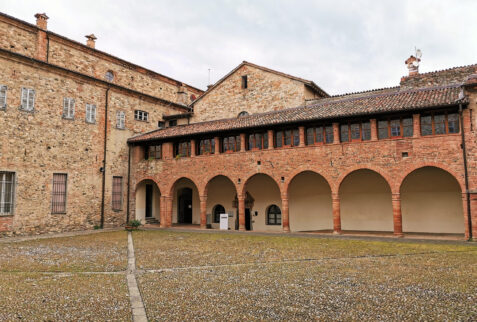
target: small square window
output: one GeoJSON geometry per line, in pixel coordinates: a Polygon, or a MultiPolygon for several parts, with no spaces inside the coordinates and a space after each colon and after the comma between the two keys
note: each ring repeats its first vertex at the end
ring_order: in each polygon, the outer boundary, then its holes
{"type": "Polygon", "coordinates": [[[177,126],[177,120],[169,120],[168,124],[170,128],[171,127],[177,126]]]}
{"type": "Polygon", "coordinates": [[[248,77],[249,76],[245,75],[241,77],[242,83],[241,82],[242,89],[247,89],[248,87],[248,77]]]}
{"type": "Polygon", "coordinates": [[[135,110],[134,115],[135,120],[142,121],[148,122],[148,112],[140,110],[135,110]]]}
{"type": "Polygon", "coordinates": [[[163,121],[158,121],[158,128],[162,129],[165,128],[165,122],[163,121]]]}

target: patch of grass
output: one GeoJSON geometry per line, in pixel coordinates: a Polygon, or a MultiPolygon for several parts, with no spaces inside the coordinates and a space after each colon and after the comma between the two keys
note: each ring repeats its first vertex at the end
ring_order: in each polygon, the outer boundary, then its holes
{"type": "Polygon", "coordinates": [[[53,271],[118,271],[126,269],[127,265],[127,233],[123,231],[118,231],[67,237],[41,239],[21,242],[1,243],[0,248],[1,259],[0,262],[0,271],[23,271],[30,272],[53,271]]]}
{"type": "Polygon", "coordinates": [[[50,275],[38,273],[0,273],[0,321],[22,320],[31,321],[75,321],[79,320],[94,321],[112,320],[117,321],[131,321],[131,312],[125,275],[85,275],[81,274],[65,275],[50,275]]]}

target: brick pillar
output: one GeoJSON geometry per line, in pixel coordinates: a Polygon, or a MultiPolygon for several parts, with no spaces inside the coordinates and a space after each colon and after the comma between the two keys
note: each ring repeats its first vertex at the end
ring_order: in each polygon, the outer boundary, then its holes
{"type": "Polygon", "coordinates": [[[394,229],[394,235],[397,237],[403,237],[402,225],[402,221],[401,204],[400,193],[393,193],[392,196],[393,217],[394,229]]]}
{"type": "Polygon", "coordinates": [[[283,231],[286,232],[290,232],[289,223],[289,205],[288,194],[284,194],[281,196],[282,208],[282,221],[283,231]]]}
{"type": "Polygon", "coordinates": [[[239,220],[239,229],[240,231],[244,231],[245,229],[245,196],[241,195],[240,195],[237,197],[238,201],[239,220]]]}
{"type": "Polygon", "coordinates": [[[268,138],[268,149],[273,149],[274,147],[274,131],[272,130],[268,130],[268,134],[267,132],[268,138]]]}
{"type": "Polygon", "coordinates": [[[340,201],[339,194],[333,192],[332,197],[332,202],[333,222],[333,233],[336,234],[340,234],[341,232],[341,226],[340,207],[340,201]]]}
{"type": "Polygon", "coordinates": [[[196,142],[195,140],[191,140],[190,142],[191,146],[191,157],[192,157],[196,156],[197,152],[196,154],[196,142]]]}
{"type": "Polygon", "coordinates": [[[165,198],[164,196],[160,196],[160,227],[163,228],[165,227],[166,217],[166,207],[165,209],[166,203],[165,198]]]}
{"type": "Polygon", "coordinates": [[[371,140],[373,141],[377,141],[378,139],[378,132],[377,121],[376,119],[372,119],[370,120],[371,132],[371,140]]]}
{"type": "Polygon", "coordinates": [[[304,126],[300,126],[299,129],[299,147],[304,147],[305,145],[305,128],[304,126]]]}
{"type": "Polygon", "coordinates": [[[207,217],[206,212],[207,196],[200,196],[200,228],[205,229],[206,227],[206,215],[207,217]]]}
{"type": "Polygon", "coordinates": [[[220,138],[218,137],[216,137],[214,138],[215,142],[215,152],[213,153],[217,154],[215,155],[220,154],[220,138]]]}
{"type": "Polygon", "coordinates": [[[246,150],[246,137],[245,133],[241,133],[240,136],[240,150],[241,152],[245,152],[246,150]]]}
{"type": "MultiPolygon", "coordinates": [[[[471,221],[472,229],[472,240],[477,241],[477,193],[471,191],[470,196],[471,221]]],[[[469,229],[468,207],[467,200],[467,194],[462,192],[463,208],[465,227],[465,236],[468,240],[470,238],[469,229]]]]}
{"type": "Polygon", "coordinates": [[[164,208],[165,210],[165,222],[163,227],[167,228],[172,226],[172,221],[173,203],[173,198],[169,196],[165,196],[164,198],[165,204],[164,208]]]}
{"type": "Polygon", "coordinates": [[[333,123],[333,144],[339,144],[340,142],[340,138],[339,123],[333,123]]]}
{"type": "Polygon", "coordinates": [[[420,117],[420,114],[413,114],[413,137],[415,137],[417,138],[421,136],[420,117]]]}
{"type": "Polygon", "coordinates": [[[174,155],[174,150],[173,152],[174,146],[175,145],[171,142],[167,142],[162,144],[162,149],[163,159],[167,160],[168,159],[173,159],[174,155]]]}

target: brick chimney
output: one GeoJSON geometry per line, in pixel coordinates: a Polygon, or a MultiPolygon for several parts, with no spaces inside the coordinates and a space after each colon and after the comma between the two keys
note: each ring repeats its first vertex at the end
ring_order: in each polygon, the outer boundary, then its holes
{"type": "Polygon", "coordinates": [[[187,94],[185,86],[184,87],[182,83],[179,87],[178,85],[177,98],[177,103],[185,105],[187,105],[187,94]]]}
{"type": "Polygon", "coordinates": [[[95,48],[95,42],[97,38],[94,34],[90,34],[85,36],[87,39],[86,45],[91,48],[95,48]]]}
{"type": "Polygon", "coordinates": [[[419,62],[421,61],[420,58],[416,58],[415,56],[411,55],[405,62],[409,71],[409,76],[414,76],[419,74],[419,62]]]}
{"type": "Polygon", "coordinates": [[[37,18],[36,23],[37,27],[44,30],[47,30],[47,20],[50,18],[44,13],[37,13],[36,15],[35,13],[35,18],[37,18]]]}

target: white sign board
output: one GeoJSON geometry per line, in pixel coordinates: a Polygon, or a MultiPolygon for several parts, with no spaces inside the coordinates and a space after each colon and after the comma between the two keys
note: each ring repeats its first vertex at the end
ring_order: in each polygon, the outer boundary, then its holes
{"type": "Polygon", "coordinates": [[[226,214],[220,214],[220,230],[228,230],[228,214],[224,213],[226,214]]]}

